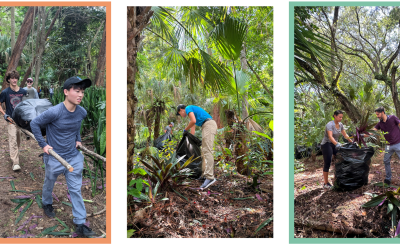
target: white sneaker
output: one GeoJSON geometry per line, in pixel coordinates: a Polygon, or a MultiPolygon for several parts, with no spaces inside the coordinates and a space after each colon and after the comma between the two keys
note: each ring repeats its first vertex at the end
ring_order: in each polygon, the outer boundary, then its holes
{"type": "Polygon", "coordinates": [[[17,171],[21,169],[21,168],[18,164],[14,164],[16,165],[13,165],[13,171],[17,171]]]}
{"type": "Polygon", "coordinates": [[[205,189],[209,187],[216,182],[216,179],[211,180],[207,179],[206,179],[203,184],[200,188],[203,189],[205,189]]]}

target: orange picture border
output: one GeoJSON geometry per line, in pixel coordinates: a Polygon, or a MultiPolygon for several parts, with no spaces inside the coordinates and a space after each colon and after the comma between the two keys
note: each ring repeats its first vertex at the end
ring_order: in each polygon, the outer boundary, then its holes
{"type": "Polygon", "coordinates": [[[111,2],[79,2],[65,1],[57,2],[53,1],[45,2],[19,2],[0,2],[0,6],[80,6],[106,6],[106,83],[106,143],[107,155],[106,170],[107,168],[106,177],[106,185],[107,190],[106,197],[106,238],[50,238],[0,238],[0,244],[53,244],[57,243],[64,244],[70,244],[74,243],[79,244],[110,244],[111,242],[111,186],[111,2]]]}

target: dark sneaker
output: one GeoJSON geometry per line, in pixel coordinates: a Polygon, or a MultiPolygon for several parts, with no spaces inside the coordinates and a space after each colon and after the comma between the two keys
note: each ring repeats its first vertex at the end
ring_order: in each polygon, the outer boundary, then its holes
{"type": "Polygon", "coordinates": [[[216,182],[216,179],[211,180],[207,179],[206,179],[203,184],[200,188],[203,189],[205,189],[209,187],[216,182]]]}
{"type": "Polygon", "coordinates": [[[332,185],[328,182],[326,185],[325,183],[323,187],[328,189],[332,188],[332,185]]]}
{"type": "Polygon", "coordinates": [[[49,205],[44,205],[43,207],[45,215],[50,218],[54,218],[55,216],[55,214],[52,204],[47,204],[49,205]]]}
{"type": "Polygon", "coordinates": [[[390,186],[391,185],[391,181],[386,179],[385,178],[384,183],[390,186]]]}
{"type": "Polygon", "coordinates": [[[76,228],[75,232],[78,236],[81,235],[85,236],[86,237],[96,236],[96,233],[92,231],[89,227],[83,224],[78,224],[80,225],[76,225],[76,228]]]}

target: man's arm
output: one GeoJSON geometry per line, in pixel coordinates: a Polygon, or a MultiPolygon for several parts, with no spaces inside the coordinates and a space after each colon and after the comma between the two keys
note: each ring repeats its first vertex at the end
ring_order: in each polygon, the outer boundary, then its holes
{"type": "Polygon", "coordinates": [[[43,150],[45,153],[49,154],[47,149],[52,148],[52,147],[48,145],[45,141],[43,137],[40,129],[40,125],[46,125],[50,123],[56,119],[58,115],[57,116],[57,111],[53,109],[55,107],[52,107],[35,118],[31,121],[30,125],[32,132],[34,135],[39,145],[43,150]]]}
{"type": "Polygon", "coordinates": [[[185,130],[189,131],[190,128],[191,130],[191,132],[194,136],[195,130],[195,126],[196,120],[195,116],[193,112],[189,112],[188,116],[189,116],[190,121],[188,125],[185,129],[185,130]]]}

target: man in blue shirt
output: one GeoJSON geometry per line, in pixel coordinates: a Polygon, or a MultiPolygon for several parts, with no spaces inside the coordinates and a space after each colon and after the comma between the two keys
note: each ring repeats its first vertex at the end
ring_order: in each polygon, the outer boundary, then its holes
{"type": "Polygon", "coordinates": [[[189,116],[189,123],[183,131],[187,131],[191,130],[191,134],[195,135],[195,125],[201,127],[202,133],[202,165],[202,175],[199,179],[205,179],[203,185],[199,188],[205,189],[209,187],[217,181],[214,177],[214,162],[213,149],[214,139],[217,132],[217,125],[210,115],[205,110],[200,107],[193,105],[186,106],[180,103],[177,108],[177,115],[184,117],[189,116]]]}
{"type": "MultiPolygon", "coordinates": [[[[8,116],[10,119],[15,108],[22,100],[23,96],[26,96],[26,91],[18,86],[19,74],[16,70],[12,70],[6,74],[6,80],[11,86],[2,91],[0,95],[0,112],[4,115],[4,119],[8,121],[8,116]],[[4,112],[1,105],[4,101],[6,105],[6,112],[4,112]]],[[[9,123],[8,128],[8,137],[10,153],[10,157],[13,163],[13,170],[16,171],[21,169],[19,165],[19,149],[21,138],[21,133],[13,123],[9,123]]]]}
{"type": "Polygon", "coordinates": [[[65,98],[64,102],[52,107],[35,118],[30,124],[32,131],[39,145],[46,154],[44,154],[45,170],[45,179],[42,192],[42,201],[45,214],[51,218],[55,217],[52,204],[53,200],[52,193],[55,182],[59,174],[64,174],[65,176],[72,203],[73,221],[76,225],[76,233],[87,237],[96,235],[93,231],[84,224],[86,221],[86,210],[81,193],[82,181],[82,176],[84,157],[77,149],[78,145],[81,145],[80,129],[82,120],[86,117],[87,113],[85,109],[79,105],[83,98],[85,89],[91,86],[91,81],[87,79],[82,80],[78,77],[72,77],[67,79],[63,86],[64,90],[65,98]],[[70,172],[59,162],[54,157],[49,155],[48,149],[52,149],[72,166],[74,170],[70,172]],[[46,134],[47,142],[43,139],[39,125],[46,126],[46,134]]]}

